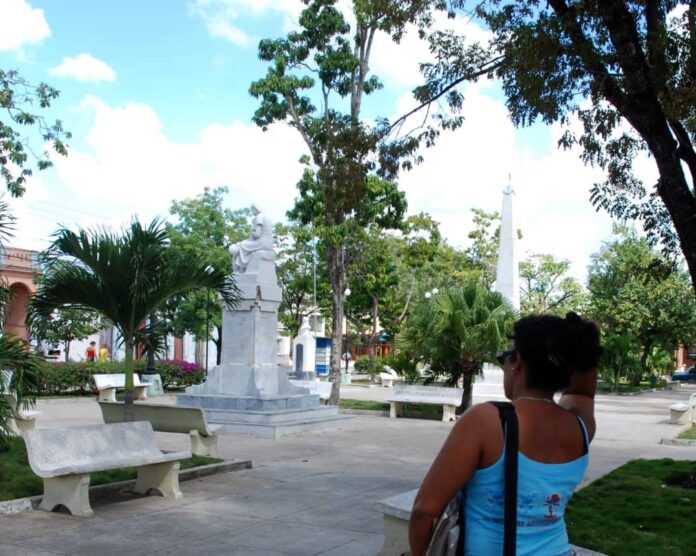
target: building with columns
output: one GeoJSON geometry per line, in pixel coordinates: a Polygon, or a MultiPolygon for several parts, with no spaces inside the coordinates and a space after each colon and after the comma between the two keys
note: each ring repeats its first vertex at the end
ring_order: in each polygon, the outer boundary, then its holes
{"type": "Polygon", "coordinates": [[[8,333],[14,334],[28,341],[28,332],[25,325],[27,310],[27,305],[30,295],[36,291],[36,285],[34,279],[34,273],[39,270],[38,261],[38,253],[34,251],[11,247],[0,248],[0,276],[10,291],[10,296],[5,314],[4,330],[8,333]]]}

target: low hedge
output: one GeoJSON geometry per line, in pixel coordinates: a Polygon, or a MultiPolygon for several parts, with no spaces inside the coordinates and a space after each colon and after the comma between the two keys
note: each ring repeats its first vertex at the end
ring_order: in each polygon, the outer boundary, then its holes
{"type": "MultiPolygon", "coordinates": [[[[97,392],[92,378],[92,374],[111,374],[124,372],[124,361],[94,362],[70,362],[56,363],[46,362],[42,374],[42,389],[39,395],[58,395],[68,393],[83,395],[97,392]]],[[[183,388],[190,385],[201,383],[204,377],[204,371],[198,365],[181,360],[158,360],[155,365],[156,373],[160,375],[164,388],[168,389],[183,388]]],[[[135,372],[142,375],[146,370],[147,360],[136,360],[135,365],[135,372]]]]}

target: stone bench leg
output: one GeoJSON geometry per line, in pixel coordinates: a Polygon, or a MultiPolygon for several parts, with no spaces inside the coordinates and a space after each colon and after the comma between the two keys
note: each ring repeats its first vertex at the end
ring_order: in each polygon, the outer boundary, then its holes
{"type": "Polygon", "coordinates": [[[213,457],[217,457],[218,453],[218,435],[206,436],[201,435],[197,430],[190,431],[191,451],[193,455],[213,457]]]}
{"type": "Polygon", "coordinates": [[[401,402],[390,402],[390,418],[396,418],[402,414],[402,406],[401,402]]]}
{"type": "Polygon", "coordinates": [[[408,520],[397,518],[391,515],[383,514],[384,534],[384,544],[380,556],[398,556],[408,552],[410,548],[408,542],[408,520]]]}
{"type": "Polygon", "coordinates": [[[133,492],[140,494],[146,494],[151,489],[156,489],[165,497],[169,497],[177,499],[184,497],[179,488],[179,476],[180,462],[174,461],[147,465],[139,467],[136,483],[133,492]]]}
{"type": "Polygon", "coordinates": [[[99,401],[116,402],[116,387],[108,387],[99,391],[99,401]]]}
{"type": "Polygon", "coordinates": [[[10,436],[21,436],[22,430],[19,425],[16,419],[11,418],[6,420],[6,429],[10,436]]]}
{"type": "Polygon", "coordinates": [[[449,405],[443,404],[443,414],[442,421],[445,422],[456,421],[456,416],[455,412],[457,406],[453,405],[449,405]]]}
{"type": "Polygon", "coordinates": [[[147,386],[134,386],[134,399],[141,400],[146,400],[147,398],[147,386]]]}
{"type": "Polygon", "coordinates": [[[60,505],[66,507],[73,516],[88,517],[92,517],[94,514],[89,502],[89,494],[90,474],[78,474],[60,477],[50,478],[44,478],[44,492],[42,500],[38,508],[41,510],[50,512],[60,505]]]}

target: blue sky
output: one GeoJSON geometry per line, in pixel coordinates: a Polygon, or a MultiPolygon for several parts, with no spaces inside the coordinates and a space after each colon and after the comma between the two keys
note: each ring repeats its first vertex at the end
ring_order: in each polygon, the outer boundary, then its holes
{"type": "MultiPolygon", "coordinates": [[[[62,119],[73,135],[69,158],[56,160],[55,168],[34,175],[24,198],[12,203],[20,220],[15,246],[42,249],[57,226],[122,225],[134,213],[144,220],[167,214],[171,200],[198,195],[204,187],[227,186],[231,190],[226,203],[236,209],[256,201],[277,220],[292,206],[301,169],[297,161],[304,149],[297,133],[279,124],[264,134],[250,122],[257,102],[247,94],[250,83],[265,73],[265,65],[257,59],[256,47],[260,38],[282,36],[293,26],[301,7],[299,0],[2,0],[0,27],[0,68],[17,69],[32,82],[47,81],[62,91],[49,116],[62,119]]],[[[466,87],[465,125],[455,133],[444,134],[435,148],[425,152],[425,163],[400,179],[412,212],[429,211],[442,225],[443,235],[455,246],[465,246],[470,225],[470,209],[499,210],[509,173],[516,191],[517,222],[523,233],[522,252],[547,252],[573,261],[573,274],[583,278],[589,256],[610,233],[610,219],[590,208],[588,189],[599,174],[582,166],[575,153],[562,153],[555,147],[561,128],[540,126],[518,131],[509,123],[499,85],[487,82],[466,87]]],[[[371,67],[386,87],[366,102],[365,116],[395,117],[414,105],[409,91],[419,82],[418,62],[427,57],[427,48],[410,32],[398,47],[382,36],[375,45],[371,67]]],[[[457,25],[473,38],[486,38],[486,31],[471,23],[442,21],[441,25],[457,25]]]]}

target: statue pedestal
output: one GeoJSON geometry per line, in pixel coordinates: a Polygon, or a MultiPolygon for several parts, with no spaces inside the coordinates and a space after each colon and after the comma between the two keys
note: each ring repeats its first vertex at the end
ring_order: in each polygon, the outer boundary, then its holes
{"type": "Polygon", "coordinates": [[[177,396],[177,405],[202,408],[209,423],[222,425],[221,432],[248,434],[261,437],[276,438],[289,434],[337,429],[349,423],[354,418],[338,414],[338,406],[321,406],[318,395],[310,395],[308,389],[292,385],[289,381],[286,372],[276,364],[277,312],[281,299],[281,292],[275,282],[275,272],[272,260],[266,274],[262,273],[266,260],[260,260],[259,272],[234,275],[241,294],[240,302],[234,310],[223,309],[223,324],[221,365],[211,369],[204,383],[188,387],[185,393],[177,396]]]}

